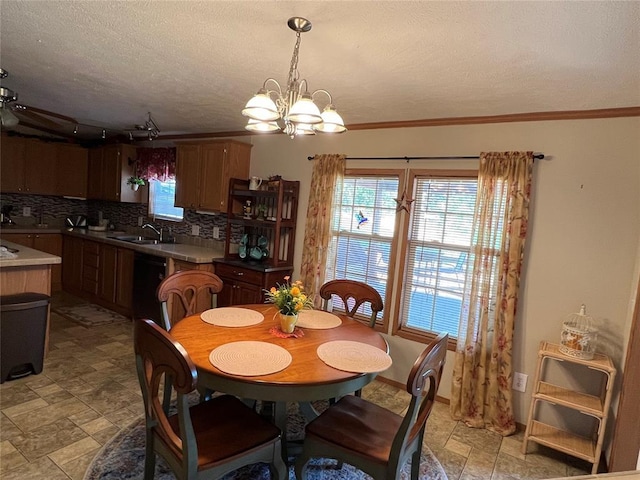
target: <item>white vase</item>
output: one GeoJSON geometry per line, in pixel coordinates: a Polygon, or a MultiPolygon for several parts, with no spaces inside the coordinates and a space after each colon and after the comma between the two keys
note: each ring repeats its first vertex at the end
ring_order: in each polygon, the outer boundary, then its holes
{"type": "Polygon", "coordinates": [[[131,187],[133,191],[137,191],[139,189],[139,185],[137,184],[132,184],[131,187]]]}

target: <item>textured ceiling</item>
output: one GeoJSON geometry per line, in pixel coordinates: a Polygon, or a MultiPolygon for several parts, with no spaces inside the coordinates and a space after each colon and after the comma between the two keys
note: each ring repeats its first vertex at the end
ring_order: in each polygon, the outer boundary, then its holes
{"type": "Polygon", "coordinates": [[[312,89],[324,88],[332,94],[335,106],[348,124],[551,111],[580,110],[640,106],[640,1],[569,2],[515,1],[497,2],[269,1],[1,1],[0,66],[10,74],[1,84],[18,92],[21,103],[72,117],[83,123],[124,130],[145,121],[148,110],[164,134],[240,131],[244,128],[243,106],[269,76],[285,83],[296,35],[285,24],[290,16],[304,16],[314,24],[311,31],[302,35],[299,70],[312,89]]]}

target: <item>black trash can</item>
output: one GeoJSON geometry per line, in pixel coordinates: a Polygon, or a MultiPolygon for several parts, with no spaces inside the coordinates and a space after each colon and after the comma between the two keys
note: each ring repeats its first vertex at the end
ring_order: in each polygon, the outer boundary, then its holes
{"type": "Polygon", "coordinates": [[[0,383],[4,383],[8,379],[13,379],[25,376],[32,373],[37,374],[42,373],[48,308],[50,296],[39,293],[23,293],[13,295],[0,296],[0,383]]]}

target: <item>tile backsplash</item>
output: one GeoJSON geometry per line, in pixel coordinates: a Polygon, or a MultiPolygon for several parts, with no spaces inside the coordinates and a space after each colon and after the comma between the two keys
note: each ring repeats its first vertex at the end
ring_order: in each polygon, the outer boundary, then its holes
{"type": "Polygon", "coordinates": [[[226,221],[226,215],[222,214],[215,215],[201,214],[191,210],[185,210],[184,219],[180,222],[161,220],[154,220],[148,217],[147,204],[136,204],[94,200],[78,200],[54,196],[15,194],[2,194],[0,200],[1,206],[13,205],[12,218],[17,224],[28,225],[38,223],[41,213],[43,223],[48,223],[52,226],[63,226],[65,218],[70,215],[85,215],[88,219],[97,221],[100,210],[104,219],[108,219],[118,230],[132,231],[138,228],[138,218],[143,216],[143,223],[149,223],[166,229],[170,228],[173,235],[179,237],[180,242],[207,245],[210,240],[215,242],[224,241],[226,221]],[[22,217],[23,207],[29,207],[31,211],[31,217],[22,217]],[[213,240],[213,230],[215,226],[219,227],[219,240],[213,240]],[[199,233],[197,237],[191,234],[193,225],[199,225],[199,233]]]}

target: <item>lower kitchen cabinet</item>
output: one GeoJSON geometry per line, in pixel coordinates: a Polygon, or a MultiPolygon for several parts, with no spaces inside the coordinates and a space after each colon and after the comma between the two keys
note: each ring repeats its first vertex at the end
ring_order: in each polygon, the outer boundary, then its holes
{"type": "MultiPolygon", "coordinates": [[[[63,242],[62,235],[58,233],[6,233],[2,232],[2,238],[8,241],[51,254],[62,257],[63,253],[63,242]]],[[[51,292],[62,290],[62,268],[61,264],[56,264],[51,266],[51,292]]]]}
{"type": "Polygon", "coordinates": [[[129,249],[122,248],[118,248],[116,264],[117,264],[116,275],[116,291],[115,302],[117,306],[122,308],[126,311],[132,311],[133,303],[133,285],[134,263],[134,251],[129,249]]]}
{"type": "Polygon", "coordinates": [[[264,303],[264,291],[279,283],[284,283],[284,277],[292,275],[292,267],[288,266],[284,267],[272,268],[260,265],[243,265],[242,262],[214,260],[215,272],[223,282],[223,289],[217,299],[217,306],[222,307],[235,305],[264,303]]]}
{"type": "Polygon", "coordinates": [[[63,284],[64,290],[127,316],[132,316],[132,302],[134,254],[133,250],[71,236],[65,236],[63,252],[63,284]]]}
{"type": "Polygon", "coordinates": [[[70,236],[65,236],[63,240],[62,265],[62,282],[64,290],[74,294],[79,295],[82,288],[82,275],[83,239],[70,236]]]}

